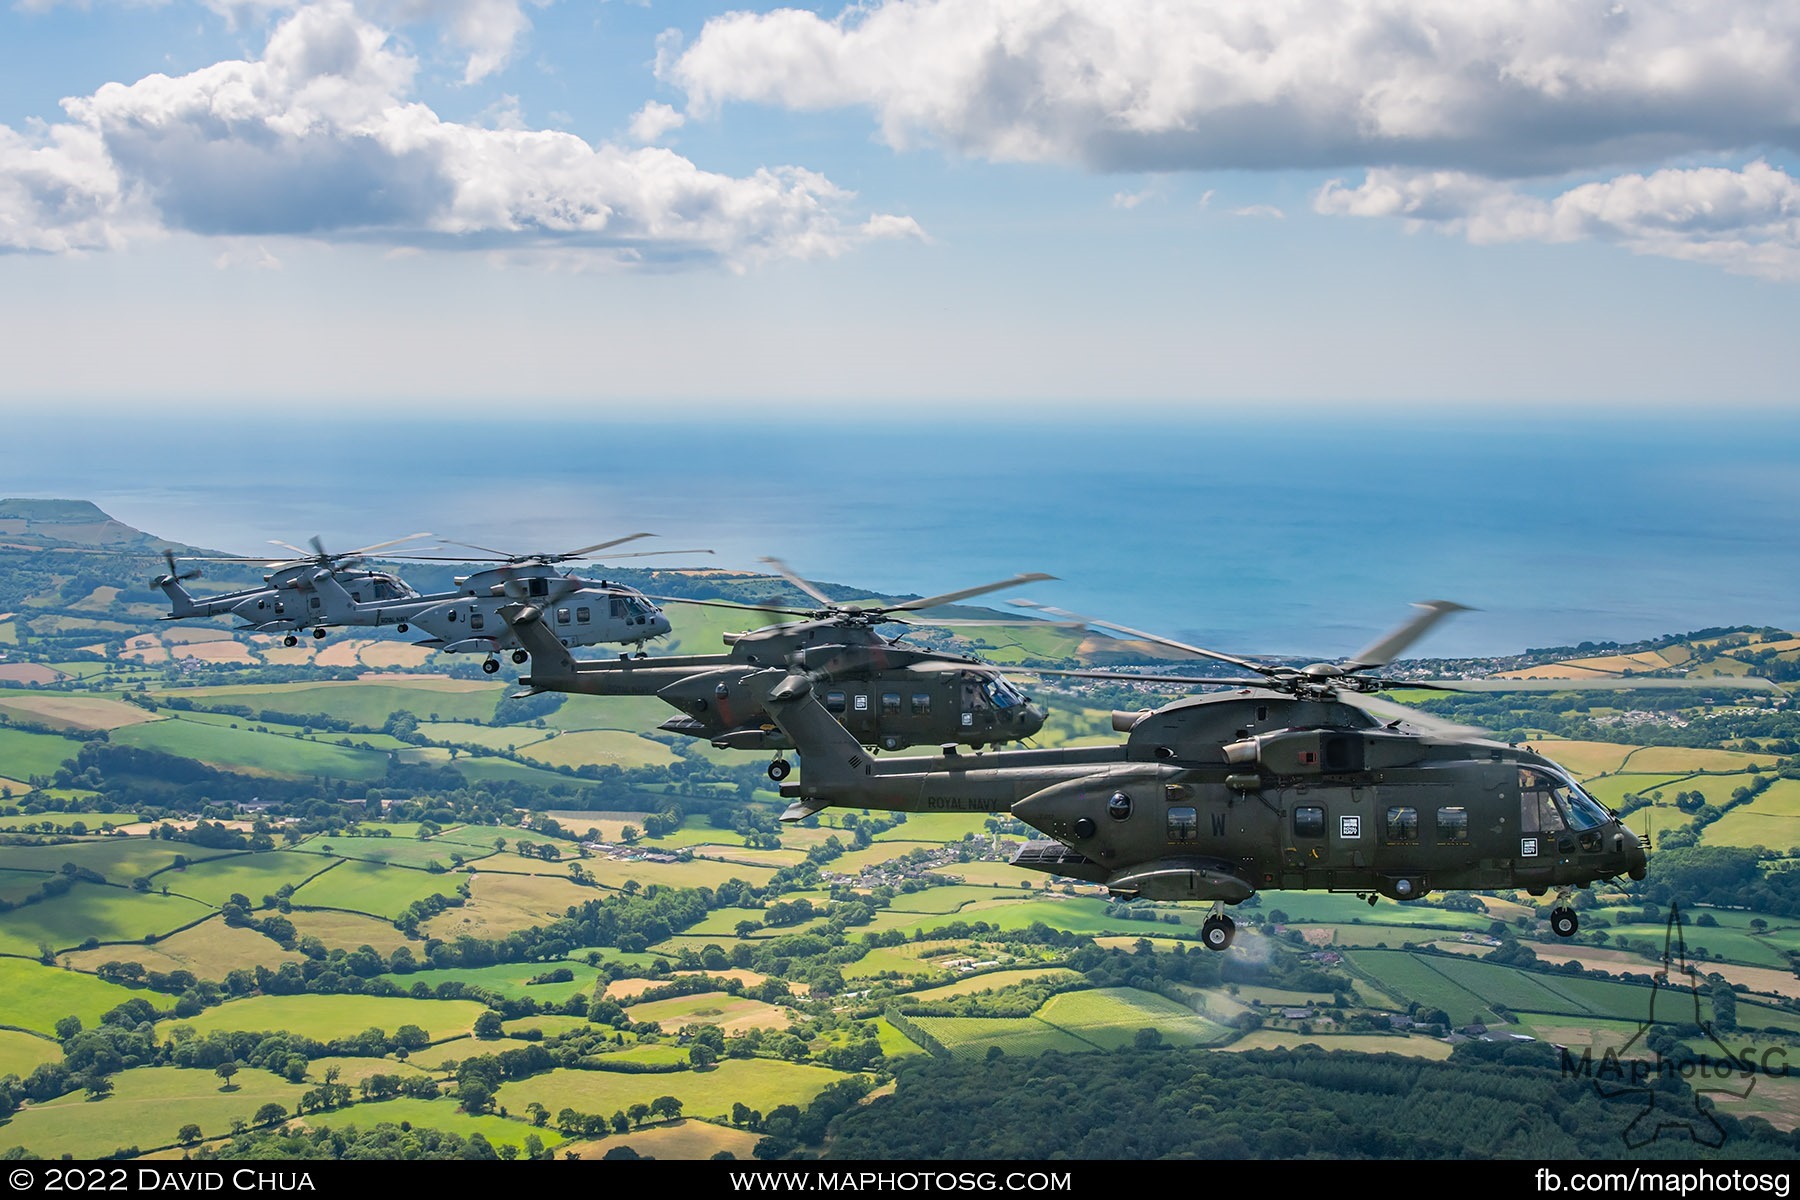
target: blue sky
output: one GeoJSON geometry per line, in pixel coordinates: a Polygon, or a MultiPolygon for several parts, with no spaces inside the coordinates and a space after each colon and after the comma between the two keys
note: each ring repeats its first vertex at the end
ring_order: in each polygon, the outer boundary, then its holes
{"type": "Polygon", "coordinates": [[[0,13],[0,320],[8,344],[0,404],[293,408],[300,420],[381,401],[393,412],[687,412],[755,403],[853,416],[864,402],[1021,413],[1170,406],[1223,412],[1350,402],[1383,412],[1788,408],[1800,359],[1800,8],[1744,2],[1453,0],[872,0],[852,8],[513,0],[15,0],[0,13]]]}

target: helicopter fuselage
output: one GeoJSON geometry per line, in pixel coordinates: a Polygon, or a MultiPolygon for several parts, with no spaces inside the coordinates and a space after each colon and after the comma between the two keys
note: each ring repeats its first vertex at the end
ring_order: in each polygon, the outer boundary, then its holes
{"type": "Polygon", "coordinates": [[[1642,879],[1646,862],[1640,841],[1553,762],[1531,751],[1494,742],[1426,737],[1381,723],[1361,708],[1328,699],[1306,699],[1255,689],[1195,697],[1150,712],[1115,714],[1115,726],[1129,732],[1124,744],[1060,750],[941,755],[876,761],[857,755],[814,698],[763,677],[773,718],[800,745],[801,779],[781,786],[793,820],[830,805],[930,812],[1007,812],[1048,836],[1021,849],[1013,864],[1105,886],[1116,895],[1162,900],[1240,902],[1261,889],[1354,891],[1412,901],[1433,891],[1510,887],[1567,889],[1622,874],[1642,879]]]}
{"type": "Polygon", "coordinates": [[[533,673],[519,680],[527,688],[601,695],[657,695],[681,714],[661,724],[660,729],[708,740],[719,747],[777,752],[795,748],[792,740],[775,724],[747,682],[773,667],[816,677],[821,703],[861,745],[896,750],[919,744],[991,745],[1026,739],[1040,730],[1047,714],[987,663],[947,653],[896,646],[870,627],[825,621],[795,623],[727,636],[729,650],[722,654],[579,661],[551,646],[536,632],[515,612],[509,619],[533,661],[533,673]]]}

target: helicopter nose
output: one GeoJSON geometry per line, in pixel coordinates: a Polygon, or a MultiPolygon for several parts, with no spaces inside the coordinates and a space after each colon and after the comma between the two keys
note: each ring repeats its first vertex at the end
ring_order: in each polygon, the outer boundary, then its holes
{"type": "Polygon", "coordinates": [[[1030,736],[1038,732],[1043,726],[1047,719],[1047,710],[1042,706],[1035,703],[1028,703],[1020,714],[1019,719],[1023,736],[1030,736]]]}
{"type": "Polygon", "coordinates": [[[1642,881],[1647,876],[1647,854],[1641,841],[1632,830],[1621,827],[1619,834],[1624,843],[1622,848],[1626,858],[1628,874],[1635,881],[1642,881]]]}

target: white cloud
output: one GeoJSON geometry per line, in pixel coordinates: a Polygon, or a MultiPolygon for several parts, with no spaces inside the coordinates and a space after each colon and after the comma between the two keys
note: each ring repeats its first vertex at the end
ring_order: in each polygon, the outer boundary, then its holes
{"type": "Polygon", "coordinates": [[[1738,170],[1716,167],[1660,170],[1649,174],[1628,174],[1571,188],[1545,200],[1505,184],[1455,172],[1416,173],[1372,171],[1356,189],[1332,180],[1315,198],[1315,210],[1325,214],[1402,217],[1418,228],[1434,228],[1484,244],[1520,241],[1565,242],[1594,239],[1617,243],[1633,252],[1705,263],[1736,273],[1780,280],[1800,280],[1800,181],[1759,159],[1738,170]]]}
{"type": "Polygon", "coordinates": [[[647,103],[633,116],[630,126],[631,137],[642,143],[649,144],[659,141],[669,132],[684,125],[687,118],[671,106],[663,103],[652,101],[647,103]]]}
{"type": "Polygon", "coordinates": [[[1684,0],[1490,0],[1214,0],[869,0],[828,19],[806,11],[736,12],[712,19],[685,49],[672,37],[659,48],[658,74],[686,91],[690,113],[704,113],[733,101],[804,109],[866,106],[895,148],[927,143],[989,159],[1070,163],[1103,170],[1324,167],[1350,164],[1455,169],[1495,176],[1548,174],[1686,153],[1763,145],[1800,145],[1800,6],[1723,0],[1697,5],[1684,0]]]}
{"type": "Polygon", "coordinates": [[[1277,206],[1265,204],[1256,204],[1240,207],[1231,211],[1234,216],[1257,218],[1285,219],[1285,213],[1277,206]]]}
{"type": "Polygon", "coordinates": [[[1112,205],[1116,208],[1128,210],[1134,209],[1149,200],[1158,198],[1159,194],[1156,188],[1151,187],[1134,192],[1116,191],[1111,199],[1112,205]]]}
{"type": "Polygon", "coordinates": [[[722,262],[735,267],[770,257],[834,255],[867,238],[916,233],[910,218],[877,217],[857,228],[843,219],[851,196],[818,174],[792,167],[766,168],[742,178],[711,173],[664,149],[592,145],[568,133],[452,124],[408,97],[419,63],[341,0],[327,0],[299,11],[276,26],[260,60],[222,62],[181,77],[154,75],[64,102],[71,121],[24,136],[0,126],[0,249],[48,251],[112,247],[155,227],[226,236],[298,235],[393,244],[506,250],[575,248],[620,263],[722,262]]]}

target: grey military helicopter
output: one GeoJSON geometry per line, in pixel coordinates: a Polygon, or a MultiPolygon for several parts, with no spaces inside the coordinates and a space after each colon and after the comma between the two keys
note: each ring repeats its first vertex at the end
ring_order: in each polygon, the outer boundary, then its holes
{"type": "Polygon", "coordinates": [[[1565,938],[1579,929],[1571,893],[1604,878],[1646,876],[1646,847],[1611,810],[1584,791],[1568,770],[1533,750],[1483,738],[1401,709],[1397,717],[1371,711],[1371,695],[1389,688],[1432,686],[1373,674],[1459,605],[1439,601],[1350,659],[1295,667],[1263,663],[1127,630],[1122,632],[1241,669],[1238,678],[1124,675],[1110,671],[1061,673],[1226,688],[1140,711],[1113,713],[1113,726],[1126,737],[1120,745],[968,754],[949,743],[936,755],[875,761],[821,700],[818,682],[806,671],[773,666],[739,683],[800,752],[801,776],[779,789],[792,802],[782,819],[797,820],[830,806],[925,812],[1009,813],[1047,836],[1018,850],[1013,865],[1104,886],[1114,897],[1211,903],[1201,940],[1216,951],[1231,945],[1236,924],[1224,910],[1264,890],[1329,890],[1410,902],[1435,891],[1522,887],[1535,894],[1557,890],[1551,928],[1565,938]]]}
{"type": "MultiPolygon", "coordinates": [[[[433,636],[418,643],[448,653],[483,653],[483,671],[498,672],[500,652],[511,651],[514,663],[524,663],[527,649],[500,614],[502,607],[527,603],[541,608],[558,648],[616,643],[634,646],[642,657],[644,643],[669,633],[673,627],[662,609],[635,587],[565,572],[557,564],[590,558],[597,553],[653,534],[636,533],[564,552],[514,554],[465,543],[450,542],[494,556],[491,560],[401,555],[404,560],[461,562],[494,561],[497,565],[454,578],[455,590],[412,596],[400,605],[345,607],[344,590],[328,578],[314,583],[339,610],[376,618],[372,621],[346,621],[342,623],[394,624],[401,633],[414,626],[433,636]]],[[[609,559],[681,554],[712,554],[710,549],[685,549],[611,554],[609,559]]]]}
{"type": "MultiPolygon", "coordinates": [[[[800,619],[724,635],[728,653],[580,661],[570,655],[547,620],[548,606],[529,600],[499,610],[532,660],[531,673],[519,679],[526,695],[549,691],[603,695],[657,695],[679,712],[658,728],[707,740],[719,747],[773,752],[769,778],[783,780],[792,767],[781,753],[795,744],[774,724],[744,682],[772,665],[803,674],[818,684],[822,702],[861,744],[891,751],[917,744],[959,743],[976,748],[1027,739],[1040,730],[1047,714],[992,664],[971,657],[898,644],[906,632],[887,637],[877,627],[909,624],[910,614],[1051,577],[1037,572],[938,595],[889,604],[835,601],[777,559],[765,558],[785,580],[819,603],[810,609],[664,597],[655,599],[791,616],[800,619]]],[[[1043,623],[1012,621],[919,621],[936,626],[1043,623]]]]}
{"type": "Polygon", "coordinates": [[[171,612],[161,620],[180,620],[227,615],[240,619],[239,629],[260,632],[283,632],[285,645],[297,644],[296,632],[312,628],[316,637],[324,637],[323,602],[312,589],[320,573],[330,574],[356,602],[392,603],[418,595],[395,574],[359,567],[366,555],[379,550],[433,535],[418,533],[346,552],[326,553],[319,537],[313,537],[311,553],[285,542],[271,540],[296,556],[288,559],[242,556],[196,556],[186,561],[258,564],[267,568],[263,586],[208,596],[194,596],[182,585],[203,575],[201,567],[179,570],[172,552],[163,552],[169,571],[152,579],[150,585],[164,592],[171,604],[171,612]]]}

